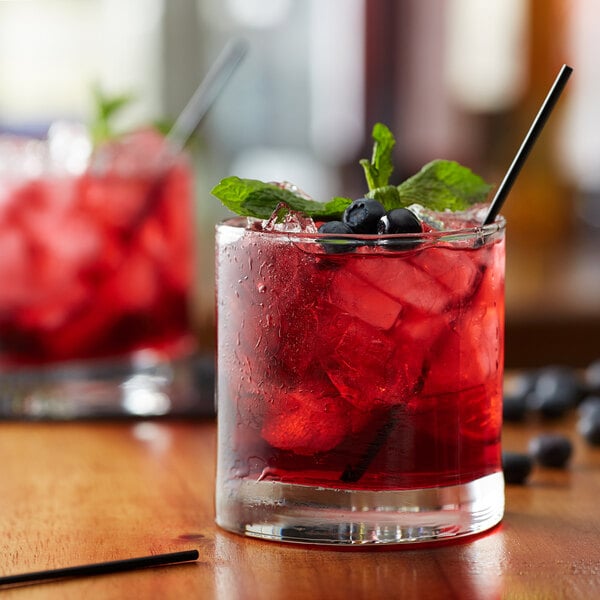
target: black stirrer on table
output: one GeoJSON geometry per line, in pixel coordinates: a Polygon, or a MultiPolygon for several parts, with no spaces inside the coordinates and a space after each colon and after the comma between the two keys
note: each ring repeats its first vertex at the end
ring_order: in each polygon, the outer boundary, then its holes
{"type": "Polygon", "coordinates": [[[493,223],[500,211],[502,206],[531,150],[556,104],[573,70],[570,66],[564,64],[557,77],[514,158],[491,203],[483,223],[485,225],[493,223]]]}
{"type": "Polygon", "coordinates": [[[4,586],[31,583],[41,583],[52,580],[115,573],[156,566],[165,566],[198,560],[199,554],[198,549],[132,558],[61,568],[25,573],[0,577],[0,586],[4,586]]]}

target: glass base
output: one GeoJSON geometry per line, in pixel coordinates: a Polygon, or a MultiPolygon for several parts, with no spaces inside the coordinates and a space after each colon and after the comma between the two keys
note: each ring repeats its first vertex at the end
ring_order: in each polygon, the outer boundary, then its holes
{"type": "Polygon", "coordinates": [[[125,358],[72,362],[43,367],[0,370],[0,419],[57,420],[165,416],[214,416],[214,360],[212,356],[190,355],[171,360],[151,351],[142,351],[125,358]]]}
{"type": "Polygon", "coordinates": [[[502,473],[498,472],[464,484],[437,488],[390,491],[369,491],[323,488],[262,481],[244,481],[233,487],[218,490],[216,524],[229,531],[267,540],[316,544],[356,545],[377,544],[399,544],[445,540],[476,534],[493,527],[502,520],[504,509],[504,482],[502,473]]]}

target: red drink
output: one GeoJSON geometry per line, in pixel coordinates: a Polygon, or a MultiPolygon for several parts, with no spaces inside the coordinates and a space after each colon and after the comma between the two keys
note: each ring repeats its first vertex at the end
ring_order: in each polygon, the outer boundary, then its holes
{"type": "Polygon", "coordinates": [[[185,157],[168,157],[162,136],[149,131],[127,136],[98,149],[85,169],[71,174],[64,164],[55,165],[46,144],[38,142],[39,154],[32,154],[31,141],[4,140],[3,157],[11,154],[16,161],[39,160],[39,168],[19,174],[6,170],[2,175],[3,194],[0,201],[0,365],[7,373],[18,373],[19,367],[31,374],[37,367],[48,371],[59,364],[76,362],[86,369],[92,368],[90,361],[116,361],[141,351],[165,361],[189,353],[192,347],[187,306],[192,279],[192,173],[185,157]]]}
{"type": "Polygon", "coordinates": [[[266,538],[340,543],[399,542],[464,534],[487,528],[500,519],[503,504],[500,449],[504,302],[504,244],[502,224],[482,230],[464,229],[457,233],[433,232],[417,236],[351,236],[355,247],[347,252],[320,235],[243,230],[244,218],[219,227],[217,240],[218,328],[218,379],[220,438],[216,522],[228,529],[266,538]],[[392,525],[393,533],[380,533],[392,525]]]}

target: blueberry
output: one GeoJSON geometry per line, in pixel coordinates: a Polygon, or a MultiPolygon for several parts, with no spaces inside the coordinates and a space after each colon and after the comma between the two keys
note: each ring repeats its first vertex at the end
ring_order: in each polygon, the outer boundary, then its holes
{"type": "Polygon", "coordinates": [[[518,422],[523,420],[527,411],[526,396],[520,393],[508,392],[504,392],[503,399],[503,420],[509,422],[518,422]]]}
{"type": "Polygon", "coordinates": [[[560,434],[546,433],[548,434],[541,434],[531,439],[529,445],[529,450],[530,454],[537,463],[545,467],[560,468],[564,468],[572,455],[573,450],[573,446],[570,440],[566,437],[560,434]]]}
{"type": "Polygon", "coordinates": [[[413,212],[404,208],[398,208],[389,211],[381,217],[377,226],[377,232],[380,234],[399,234],[401,233],[414,234],[422,232],[422,226],[421,222],[413,212]]]}
{"type": "Polygon", "coordinates": [[[520,394],[524,398],[535,389],[538,374],[538,370],[526,370],[518,373],[511,377],[511,389],[514,394],[520,394]]]}
{"type": "Polygon", "coordinates": [[[360,198],[352,202],[346,209],[343,216],[343,222],[351,227],[354,233],[377,234],[377,225],[382,216],[386,213],[382,204],[376,200],[367,198],[360,198]]]}
{"type": "Polygon", "coordinates": [[[577,427],[578,432],[582,435],[587,442],[592,445],[599,446],[600,444],[600,412],[592,411],[592,412],[581,417],[578,422],[577,427]]]}
{"type": "Polygon", "coordinates": [[[345,223],[341,221],[329,221],[322,224],[318,229],[319,233],[327,233],[348,234],[352,234],[353,232],[351,228],[345,223]]]}
{"type": "MultiPolygon", "coordinates": [[[[326,241],[320,241],[327,253],[340,253],[352,251],[354,247],[351,240],[340,238],[328,237],[326,241]]],[[[329,234],[351,234],[354,232],[347,224],[340,221],[329,221],[322,224],[318,229],[318,233],[329,234]]]]}
{"type": "Polygon", "coordinates": [[[526,370],[513,375],[505,381],[503,397],[503,420],[510,422],[514,422],[523,420],[528,410],[527,401],[527,397],[534,389],[537,376],[537,372],[532,370],[526,370]]]}
{"type": "Polygon", "coordinates": [[[600,415],[600,396],[593,395],[585,397],[578,407],[577,411],[580,417],[582,418],[595,413],[600,415]]]}
{"type": "Polygon", "coordinates": [[[529,409],[541,413],[544,417],[555,418],[563,416],[567,411],[575,406],[581,397],[581,386],[578,377],[573,369],[566,367],[553,366],[544,368],[538,372],[533,390],[527,396],[527,404],[529,409]]]}
{"type": "Polygon", "coordinates": [[[507,484],[524,484],[531,472],[533,466],[533,462],[531,458],[528,454],[506,451],[502,451],[502,466],[504,474],[504,479],[507,484]]]}
{"type": "Polygon", "coordinates": [[[590,364],[586,369],[584,373],[584,379],[587,389],[589,393],[595,393],[600,394],[600,358],[590,364]]]}

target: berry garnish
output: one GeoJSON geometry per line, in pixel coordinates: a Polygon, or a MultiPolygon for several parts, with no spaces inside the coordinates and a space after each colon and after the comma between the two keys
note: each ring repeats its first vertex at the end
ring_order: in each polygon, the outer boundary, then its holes
{"type": "Polygon", "coordinates": [[[353,232],[352,228],[344,222],[340,221],[330,221],[322,224],[318,229],[319,233],[325,233],[348,234],[352,234],[353,232]]]}
{"type": "MultiPolygon", "coordinates": [[[[351,251],[353,247],[349,240],[342,238],[327,237],[327,241],[320,241],[327,253],[341,253],[351,251]]],[[[341,221],[331,221],[323,223],[318,229],[318,232],[324,234],[352,234],[353,232],[352,227],[341,221]]]]}
{"type": "Polygon", "coordinates": [[[539,435],[530,440],[529,447],[529,451],[534,460],[539,464],[546,467],[559,468],[564,468],[571,456],[573,451],[573,446],[571,441],[566,437],[560,434],[547,433],[539,435]]]}
{"type": "Polygon", "coordinates": [[[345,210],[343,216],[343,222],[351,227],[352,231],[356,233],[373,234],[377,234],[378,223],[385,214],[385,209],[381,203],[376,200],[368,198],[360,198],[352,202],[345,210]]]}
{"type": "Polygon", "coordinates": [[[377,233],[382,234],[399,234],[403,233],[414,234],[422,232],[422,226],[421,222],[413,212],[405,208],[398,208],[389,211],[381,217],[377,225],[377,233]]]}
{"type": "Polygon", "coordinates": [[[533,466],[533,462],[531,458],[528,454],[506,451],[502,451],[502,464],[505,482],[508,484],[524,484],[531,471],[533,466]]]}

